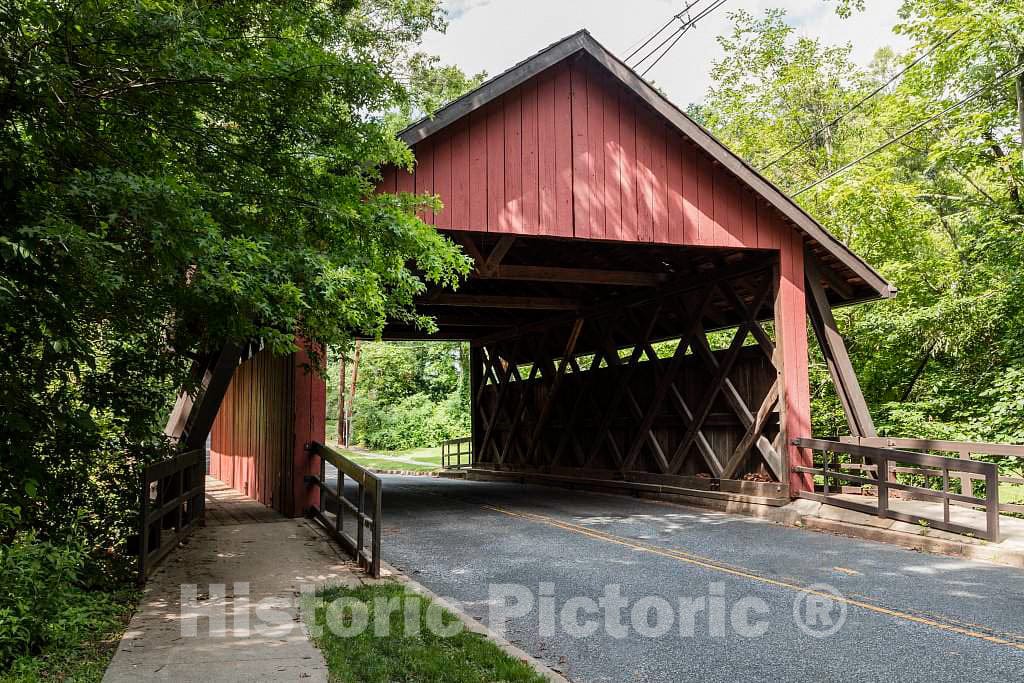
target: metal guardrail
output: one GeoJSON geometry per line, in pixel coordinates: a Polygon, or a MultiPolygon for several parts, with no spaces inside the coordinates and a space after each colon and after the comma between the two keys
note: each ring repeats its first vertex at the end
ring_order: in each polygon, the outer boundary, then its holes
{"type": "Polygon", "coordinates": [[[443,469],[460,469],[472,467],[473,463],[472,442],[472,437],[464,437],[462,438],[454,439],[443,441],[441,445],[441,461],[443,469]]]}
{"type": "Polygon", "coordinates": [[[205,448],[192,450],[147,466],[143,469],[140,479],[140,532],[138,554],[138,581],[143,584],[164,558],[203,520],[205,511],[205,448]]]}
{"type": "Polygon", "coordinates": [[[800,497],[884,518],[889,518],[914,524],[925,520],[929,526],[960,534],[977,535],[992,542],[999,542],[998,466],[991,463],[871,446],[808,438],[793,439],[793,445],[825,454],[821,467],[791,467],[792,471],[819,476],[823,479],[823,493],[800,491],[800,497]],[[907,491],[918,498],[942,501],[943,515],[941,520],[889,509],[889,490],[907,491]],[[877,487],[878,495],[877,507],[840,498],[841,487],[836,491],[829,480],[846,481],[865,486],[877,487]],[[986,522],[984,530],[950,522],[950,503],[964,503],[973,507],[984,506],[986,514],[986,522]],[[915,473],[941,478],[941,489],[937,490],[898,482],[891,479],[890,472],[897,469],[896,463],[917,465],[915,473]],[[985,498],[962,493],[958,494],[949,492],[950,472],[973,474],[985,480],[985,498]],[[846,473],[834,456],[840,453],[861,457],[872,461],[877,468],[877,479],[846,473]]]}
{"type": "MultiPolygon", "coordinates": [[[[958,458],[965,460],[972,460],[979,455],[1019,459],[1021,468],[1024,469],[1024,445],[909,438],[885,437],[847,437],[841,437],[841,442],[870,446],[915,451],[934,451],[950,453],[956,453],[958,458]]],[[[961,493],[972,492],[974,482],[982,477],[963,471],[959,476],[961,493]]],[[[1024,513],[1024,504],[1000,503],[1000,512],[1024,513]]],[[[999,475],[998,479],[999,483],[1024,484],[1024,478],[999,475]]]]}
{"type": "Polygon", "coordinates": [[[382,515],[382,483],[380,478],[333,449],[317,442],[312,442],[306,446],[308,452],[321,458],[319,476],[309,475],[305,477],[306,484],[320,488],[319,507],[310,507],[309,514],[323,525],[329,534],[374,578],[380,578],[380,566],[382,515]],[[333,491],[325,482],[325,471],[328,461],[337,469],[337,481],[333,491]],[[346,475],[357,485],[355,503],[344,496],[346,475]],[[355,538],[345,530],[344,519],[346,510],[355,517],[355,538]],[[371,535],[370,552],[366,549],[365,532],[368,527],[371,535]],[[333,516],[327,509],[326,501],[333,502],[337,511],[333,516]],[[367,505],[367,493],[372,499],[372,503],[367,505]]]}

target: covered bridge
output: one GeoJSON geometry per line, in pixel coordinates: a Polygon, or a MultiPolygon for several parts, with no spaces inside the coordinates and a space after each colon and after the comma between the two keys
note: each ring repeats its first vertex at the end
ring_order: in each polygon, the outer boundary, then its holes
{"type": "Polygon", "coordinates": [[[721,481],[722,488],[783,497],[811,488],[810,476],[789,473],[790,465],[809,465],[810,457],[789,444],[789,438],[810,435],[807,330],[808,314],[823,345],[855,436],[874,433],[829,307],[894,295],[894,288],[786,196],[583,31],[558,42],[401,133],[416,154],[415,172],[387,169],[379,191],[437,194],[445,208],[422,217],[462,245],[477,267],[457,292],[435,290],[422,297],[419,308],[435,317],[440,331],[435,336],[395,324],[386,328],[385,339],[463,339],[472,342],[473,450],[476,467],[700,486],[699,478],[721,481]],[[755,480],[731,487],[728,480],[755,480]]]}
{"type": "MultiPolygon", "coordinates": [[[[383,333],[387,340],[438,339],[471,341],[473,467],[487,473],[541,473],[551,476],[720,491],[780,502],[812,488],[811,478],[790,468],[810,465],[810,454],[791,445],[791,438],[810,435],[807,320],[822,345],[854,436],[875,434],[831,313],[831,307],[894,295],[893,287],[780,191],[583,31],[547,48],[401,133],[417,157],[415,172],[385,168],[379,191],[437,194],[445,208],[421,217],[458,242],[475,261],[475,271],[457,291],[431,290],[418,301],[422,311],[437,317],[436,335],[393,323],[383,333]]],[[[323,384],[301,371],[303,357],[274,361],[259,353],[234,375],[213,427],[212,474],[287,513],[298,514],[311,501],[301,477],[320,468],[302,449],[305,441],[324,438],[323,384]]]]}

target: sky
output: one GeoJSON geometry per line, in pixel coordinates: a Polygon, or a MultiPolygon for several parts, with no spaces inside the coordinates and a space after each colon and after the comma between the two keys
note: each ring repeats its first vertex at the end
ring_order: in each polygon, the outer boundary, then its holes
{"type": "MultiPolygon", "coordinates": [[[[484,70],[492,77],[550,44],[584,27],[600,42],[621,58],[692,0],[445,0],[450,23],[445,34],[431,33],[425,39],[423,48],[471,74],[484,70]]],[[[865,65],[880,46],[908,49],[906,39],[891,32],[900,2],[896,0],[866,0],[866,9],[845,20],[835,14],[835,3],[824,0],[729,0],[690,31],[647,76],[679,106],[702,101],[710,81],[708,75],[712,62],[722,54],[715,37],[730,32],[729,11],[743,9],[759,15],[768,7],[784,8],[797,33],[835,44],[853,43],[853,59],[865,65]]],[[[704,0],[695,7],[707,7],[712,0],[704,0]]]]}

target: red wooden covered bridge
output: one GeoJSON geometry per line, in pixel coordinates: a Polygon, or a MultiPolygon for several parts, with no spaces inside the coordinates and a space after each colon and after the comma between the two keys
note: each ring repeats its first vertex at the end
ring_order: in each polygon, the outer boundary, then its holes
{"type": "MultiPolygon", "coordinates": [[[[744,497],[753,502],[780,502],[812,488],[810,474],[793,470],[810,464],[809,453],[790,444],[793,438],[810,436],[807,320],[820,342],[855,436],[875,435],[830,310],[834,306],[893,296],[895,289],[802,209],[594,40],[583,31],[552,45],[400,134],[418,159],[414,173],[385,168],[379,191],[437,194],[445,208],[422,216],[471,254],[476,268],[460,289],[428,291],[418,305],[436,318],[439,331],[431,335],[396,323],[385,328],[384,339],[468,340],[471,345],[473,467],[483,475],[532,475],[643,486],[660,485],[707,495],[744,497]]],[[[320,468],[303,445],[324,438],[325,394],[322,382],[302,369],[307,357],[275,358],[258,351],[231,375],[233,351],[225,359],[212,359],[207,369],[210,396],[225,395],[189,424],[197,441],[212,421],[212,475],[286,513],[299,514],[314,501],[302,477],[320,468]]]]}

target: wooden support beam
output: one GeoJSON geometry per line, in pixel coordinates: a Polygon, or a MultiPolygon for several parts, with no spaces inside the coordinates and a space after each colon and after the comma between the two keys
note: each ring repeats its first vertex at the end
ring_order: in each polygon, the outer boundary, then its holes
{"type": "MultiPolygon", "coordinates": [[[[619,402],[629,394],[629,383],[644,351],[644,346],[648,342],[662,309],[660,301],[654,308],[647,323],[641,332],[641,336],[634,348],[626,367],[622,369],[616,383],[617,388],[612,395],[611,399],[604,408],[604,413],[586,459],[588,464],[593,461],[599,452],[603,440],[610,436],[611,424],[617,413],[619,402]]],[[[605,338],[605,356],[610,366],[619,365],[621,361],[615,348],[614,342],[611,338],[611,329],[609,325],[608,333],[605,338]]],[[[625,464],[625,459],[615,448],[613,451],[621,469],[625,464]]]]}
{"type": "MultiPolygon", "coordinates": [[[[620,315],[624,309],[655,302],[661,302],[690,293],[694,292],[727,280],[733,280],[765,272],[772,265],[763,262],[732,272],[717,274],[706,274],[686,281],[665,286],[661,291],[638,295],[615,297],[581,309],[578,314],[588,320],[594,320],[604,317],[620,315]]],[[[474,341],[476,345],[486,345],[497,342],[509,340],[522,335],[542,332],[553,326],[570,323],[577,315],[553,315],[545,320],[505,330],[474,341]]]]}
{"type": "Polygon", "coordinates": [[[808,295],[805,301],[814,332],[825,358],[828,368],[844,410],[852,436],[869,437],[878,436],[854,370],[850,361],[843,338],[839,332],[826,295],[820,281],[820,274],[812,260],[805,264],[808,295]]]}
{"type": "Polygon", "coordinates": [[[815,269],[820,280],[824,280],[830,288],[845,300],[850,300],[855,298],[855,293],[853,288],[850,283],[840,277],[836,272],[834,268],[824,266],[813,251],[809,249],[805,249],[805,262],[815,269]]]}
{"type": "Polygon", "coordinates": [[[516,238],[512,235],[504,235],[498,241],[489,254],[482,268],[479,269],[482,275],[488,275],[494,272],[500,265],[505,256],[515,242],[516,238]]]}
{"type": "Polygon", "coordinates": [[[700,328],[700,322],[712,297],[713,289],[709,287],[691,319],[689,328],[681,339],[670,361],[666,364],[659,359],[649,344],[644,347],[650,359],[659,369],[659,379],[647,411],[642,417],[639,427],[625,458],[623,470],[630,470],[635,461],[645,440],[650,443],[660,468],[664,472],[669,471],[669,464],[651,428],[663,402],[668,392],[680,370],[693,337],[700,328]]]}
{"type": "Polygon", "coordinates": [[[451,234],[452,240],[461,245],[466,253],[474,261],[474,271],[479,273],[486,264],[486,260],[481,253],[473,239],[467,233],[456,232],[451,234]]]}
{"type": "Polygon", "coordinates": [[[537,281],[567,283],[647,287],[655,287],[668,281],[669,275],[649,272],[539,266],[501,265],[481,274],[482,278],[502,280],[537,281]]]}
{"type": "Polygon", "coordinates": [[[241,346],[233,344],[211,353],[206,362],[193,366],[193,373],[200,373],[198,392],[194,399],[185,391],[180,392],[174,409],[165,429],[167,435],[179,441],[186,450],[204,447],[235,370],[238,366],[241,356],[241,346]]]}
{"type": "MultiPolygon", "coordinates": [[[[497,352],[492,352],[492,367],[498,360],[498,390],[495,404],[492,414],[489,419],[481,445],[481,458],[489,446],[493,449],[498,462],[500,462],[501,453],[497,447],[494,438],[494,429],[503,410],[505,399],[510,382],[513,367],[511,363],[500,363],[501,359],[497,352]]],[[[519,340],[515,342],[511,356],[515,356],[519,346],[519,340]]]]}
{"type": "Polygon", "coordinates": [[[777,478],[781,481],[784,474],[782,468],[782,458],[762,433],[766,425],[769,417],[778,403],[778,381],[771,388],[763,400],[755,418],[747,428],[744,435],[724,465],[722,474],[722,478],[732,478],[743,458],[754,444],[758,444],[767,464],[777,478]],[[771,452],[771,457],[765,456],[765,452],[771,452]]]}
{"type": "Polygon", "coordinates": [[[576,345],[584,324],[584,318],[578,318],[574,323],[558,366],[547,393],[537,416],[529,445],[526,452],[526,460],[530,461],[537,449],[539,441],[551,412],[551,408],[555,401],[561,381],[567,367],[569,358],[573,355],[576,345]]]}
{"type": "Polygon", "coordinates": [[[535,310],[576,310],[582,307],[582,302],[573,299],[554,297],[542,297],[495,295],[474,295],[454,293],[436,293],[417,300],[418,304],[437,306],[535,310]]]}

